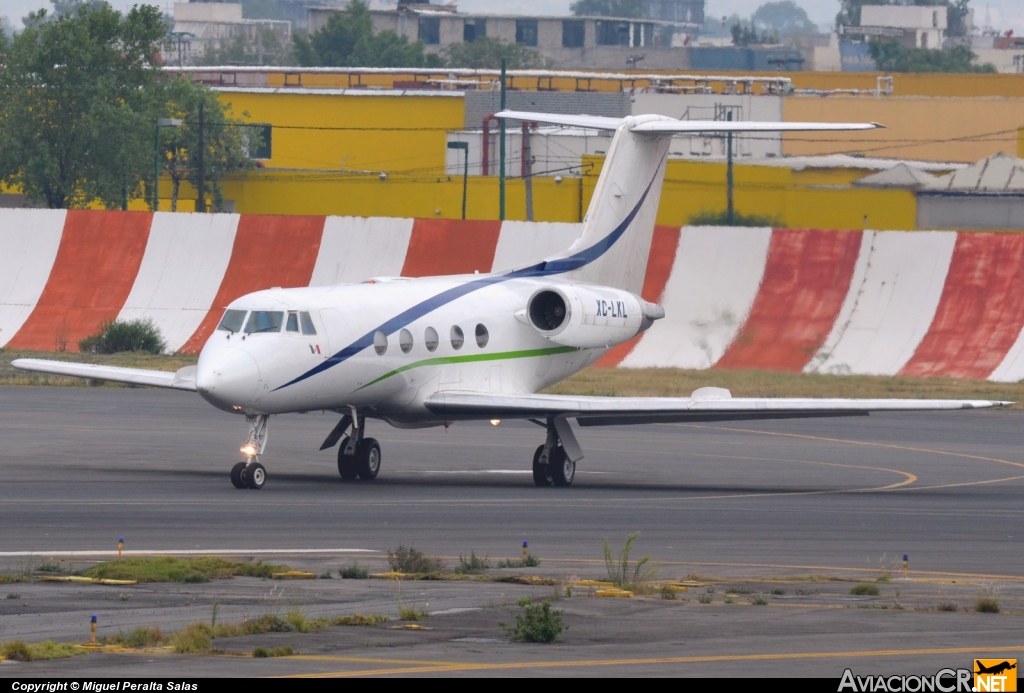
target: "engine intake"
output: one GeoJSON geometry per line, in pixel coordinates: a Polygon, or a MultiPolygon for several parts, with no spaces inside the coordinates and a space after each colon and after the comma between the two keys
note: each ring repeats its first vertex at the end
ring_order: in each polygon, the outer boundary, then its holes
{"type": "Polygon", "coordinates": [[[529,303],[529,314],[530,320],[534,327],[543,332],[553,332],[563,325],[569,313],[565,300],[561,294],[552,290],[543,290],[535,295],[529,303]]]}

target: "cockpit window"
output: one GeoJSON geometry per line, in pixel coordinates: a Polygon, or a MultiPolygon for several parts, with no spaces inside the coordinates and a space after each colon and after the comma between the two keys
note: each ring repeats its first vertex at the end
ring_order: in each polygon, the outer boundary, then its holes
{"type": "Polygon", "coordinates": [[[244,322],[247,311],[234,309],[228,309],[217,329],[227,331],[232,333],[236,333],[240,331],[244,322]]]}
{"type": "Polygon", "coordinates": [[[257,333],[280,332],[284,318],[284,311],[253,311],[250,316],[245,328],[247,334],[257,333]]]}
{"type": "Polygon", "coordinates": [[[301,323],[302,333],[304,335],[316,335],[317,333],[309,312],[300,312],[299,314],[301,323]]]}
{"type": "Polygon", "coordinates": [[[286,332],[290,332],[299,333],[299,327],[298,314],[294,312],[289,312],[287,317],[286,328],[286,332]]]}

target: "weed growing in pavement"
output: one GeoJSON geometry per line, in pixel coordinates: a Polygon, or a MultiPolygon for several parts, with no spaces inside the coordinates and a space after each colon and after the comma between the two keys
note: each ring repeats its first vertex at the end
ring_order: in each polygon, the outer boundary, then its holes
{"type": "Polygon", "coordinates": [[[459,565],[455,567],[454,572],[463,575],[479,573],[489,569],[491,567],[487,556],[480,558],[475,554],[475,550],[471,550],[471,554],[468,559],[461,554],[459,558],[459,565]]]}
{"type": "Polygon", "coordinates": [[[768,601],[763,595],[759,594],[757,596],[753,596],[749,597],[749,600],[752,605],[756,605],[761,606],[768,605],[768,601]]]}
{"type": "Polygon", "coordinates": [[[997,599],[993,596],[980,596],[976,599],[975,606],[975,611],[981,613],[999,613],[1000,609],[997,599]]]}
{"type": "Polygon", "coordinates": [[[318,579],[333,579],[333,575],[329,569],[327,570],[317,576],[318,579]]]}
{"type": "Polygon", "coordinates": [[[673,600],[677,599],[677,594],[675,589],[670,585],[663,585],[659,591],[661,598],[665,600],[673,600]]]}
{"type": "Polygon", "coordinates": [[[877,585],[866,583],[859,583],[850,589],[849,594],[855,596],[879,596],[880,591],[877,585]]]}
{"type": "Polygon", "coordinates": [[[395,586],[395,602],[399,620],[408,621],[420,621],[427,617],[428,613],[417,606],[415,602],[409,603],[405,602],[402,595],[402,580],[394,580],[395,586]]]}
{"type": "Polygon", "coordinates": [[[360,566],[357,562],[353,562],[352,564],[339,570],[339,577],[343,579],[369,579],[369,572],[367,568],[360,566]]]}
{"type": "Polygon", "coordinates": [[[771,591],[772,594],[778,596],[784,595],[786,594],[786,590],[781,588],[776,588],[771,591]]]}
{"type": "Polygon", "coordinates": [[[267,658],[292,656],[298,653],[289,646],[282,647],[274,648],[258,647],[254,648],[252,655],[255,658],[267,658]]]}
{"type": "Polygon", "coordinates": [[[497,564],[497,568],[516,568],[535,567],[540,565],[541,559],[529,552],[525,558],[515,559],[502,559],[497,564]]]}
{"type": "Polygon", "coordinates": [[[562,611],[552,610],[550,602],[545,601],[540,604],[521,605],[521,613],[515,615],[515,623],[510,626],[503,623],[499,623],[509,640],[533,643],[551,643],[557,641],[558,636],[569,627],[564,624],[562,611]]]}
{"type": "Polygon", "coordinates": [[[634,543],[640,535],[639,531],[628,535],[623,548],[619,554],[618,559],[614,559],[608,539],[605,539],[603,548],[607,572],[609,579],[616,587],[640,593],[649,591],[648,583],[657,574],[657,566],[650,565],[652,556],[646,555],[631,565],[629,558],[634,543]]]}
{"type": "Polygon", "coordinates": [[[120,631],[115,635],[101,639],[101,643],[105,645],[118,645],[130,648],[141,648],[156,647],[162,645],[166,639],[158,627],[151,628],[145,627],[139,627],[127,633],[120,631]]]}
{"type": "Polygon", "coordinates": [[[727,594],[744,595],[751,594],[752,590],[748,588],[732,586],[727,588],[726,591],[727,594]]]}
{"type": "Polygon", "coordinates": [[[713,599],[713,589],[710,588],[703,593],[699,595],[697,599],[699,603],[704,604],[708,604],[712,603],[713,599]]]}
{"type": "Polygon", "coordinates": [[[395,549],[389,549],[388,554],[389,565],[392,571],[407,574],[427,574],[444,572],[444,566],[440,559],[427,556],[420,551],[411,546],[407,547],[400,545],[395,549]]]}
{"type": "Polygon", "coordinates": [[[946,612],[955,612],[959,611],[959,607],[955,603],[949,602],[944,602],[939,604],[936,608],[937,611],[946,612]]]}
{"type": "Polygon", "coordinates": [[[14,600],[21,599],[21,595],[18,593],[11,592],[6,595],[6,599],[10,600],[14,600]]]}

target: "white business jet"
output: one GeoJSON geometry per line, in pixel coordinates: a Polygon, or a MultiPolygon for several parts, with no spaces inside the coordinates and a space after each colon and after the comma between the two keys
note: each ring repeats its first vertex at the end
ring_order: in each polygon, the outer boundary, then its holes
{"type": "Polygon", "coordinates": [[[250,432],[230,477],[236,488],[261,489],[267,473],[260,459],[266,448],[270,415],[328,409],[342,416],[319,449],[338,446],[338,470],[343,479],[375,479],[383,459],[378,441],[366,435],[367,419],[382,420],[398,428],[419,428],[472,420],[525,419],[547,430],[533,457],[533,477],[537,486],[571,486],[583,453],[569,421],[594,426],[664,422],[725,421],[857,415],[875,411],[971,409],[1005,404],[991,401],[732,398],[728,390],[703,386],[687,398],[586,397],[536,394],[593,363],[610,348],[636,337],[665,315],[663,308],[640,298],[672,135],[687,133],[868,130],[878,124],[843,124],[683,121],[658,115],[613,118],[504,111],[497,117],[615,132],[579,237],[566,252],[531,265],[497,273],[417,278],[382,277],[357,284],[310,288],[268,289],[233,300],[201,352],[197,365],[175,373],[31,359],[17,359],[12,365],[25,370],[197,392],[215,407],[245,416],[250,432]]]}

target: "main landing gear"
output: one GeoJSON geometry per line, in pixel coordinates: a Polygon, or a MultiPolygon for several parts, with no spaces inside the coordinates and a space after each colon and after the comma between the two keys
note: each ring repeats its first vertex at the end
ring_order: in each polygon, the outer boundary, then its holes
{"type": "Polygon", "coordinates": [[[264,451],[267,443],[269,416],[263,415],[259,416],[247,416],[246,418],[249,428],[249,435],[247,441],[239,450],[247,457],[247,461],[238,463],[232,468],[230,476],[233,486],[237,489],[250,489],[257,490],[262,489],[266,481],[266,468],[259,462],[258,458],[264,451]]]}
{"type": "Polygon", "coordinates": [[[567,420],[563,417],[550,417],[546,423],[534,422],[547,427],[547,438],[545,443],[538,447],[534,455],[532,468],[534,482],[538,487],[553,486],[568,487],[574,482],[576,470],[576,462],[583,458],[583,453],[567,420]]]}
{"type": "Polygon", "coordinates": [[[380,445],[376,439],[364,437],[365,427],[365,417],[360,416],[353,407],[351,413],[344,415],[322,444],[320,449],[325,450],[340,442],[337,459],[338,470],[342,479],[348,481],[359,479],[368,481],[376,478],[380,470],[382,458],[380,445]]]}

